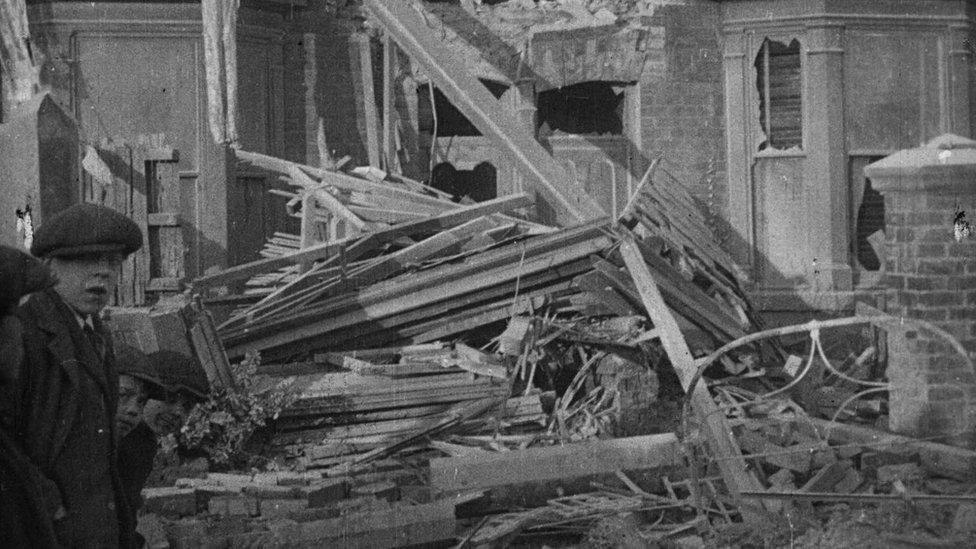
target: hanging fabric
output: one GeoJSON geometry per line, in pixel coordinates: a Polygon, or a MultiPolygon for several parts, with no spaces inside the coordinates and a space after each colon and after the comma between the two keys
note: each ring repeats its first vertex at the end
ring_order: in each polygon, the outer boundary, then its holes
{"type": "Polygon", "coordinates": [[[237,93],[236,32],[238,0],[202,0],[202,15],[204,51],[208,105],[208,120],[212,136],[217,144],[229,144],[236,147],[238,139],[236,127],[237,93]]]}
{"type": "Polygon", "coordinates": [[[25,0],[0,0],[0,72],[2,76],[0,87],[4,90],[2,103],[5,109],[9,110],[31,99],[40,89],[39,64],[34,58],[27,18],[25,0]]]}

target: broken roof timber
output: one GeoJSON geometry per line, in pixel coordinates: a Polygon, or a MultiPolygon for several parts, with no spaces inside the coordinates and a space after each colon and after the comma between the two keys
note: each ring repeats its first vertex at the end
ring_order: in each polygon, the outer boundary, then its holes
{"type": "Polygon", "coordinates": [[[517,166],[527,175],[528,183],[533,186],[542,200],[537,201],[540,209],[551,208],[558,223],[567,226],[606,215],[602,208],[590,197],[574,188],[573,179],[521,124],[517,117],[489,92],[455,57],[452,51],[434,37],[418,12],[402,0],[367,0],[365,4],[368,10],[402,49],[423,66],[435,84],[456,107],[517,166]]]}
{"type": "Polygon", "coordinates": [[[248,278],[254,275],[306,261],[323,260],[338,254],[348,246],[363,238],[371,237],[380,242],[390,242],[402,236],[409,236],[421,233],[442,230],[484,215],[512,210],[531,205],[531,200],[523,192],[448,211],[436,216],[400,224],[368,234],[367,236],[357,235],[339,240],[315,245],[294,253],[277,257],[269,258],[231,267],[222,271],[200,277],[192,281],[195,290],[227,284],[234,281],[248,278]]]}
{"type": "MultiPolygon", "coordinates": [[[[703,432],[727,487],[735,502],[739,502],[741,492],[762,490],[762,486],[754,475],[748,470],[740,449],[731,435],[731,429],[725,416],[712,399],[701,380],[696,380],[694,376],[696,369],[694,359],[671,311],[663,299],[654,277],[633,237],[625,233],[620,233],[622,257],[644,302],[647,314],[655,328],[659,330],[661,343],[685,391],[692,393],[692,405],[697,418],[702,424],[703,432]]],[[[754,524],[763,519],[754,509],[742,506],[741,512],[745,522],[754,524]]]]}

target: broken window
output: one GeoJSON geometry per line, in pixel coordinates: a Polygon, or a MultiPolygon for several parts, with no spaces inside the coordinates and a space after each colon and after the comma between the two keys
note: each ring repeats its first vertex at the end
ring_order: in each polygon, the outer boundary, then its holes
{"type": "MultiPolygon", "coordinates": [[[[466,136],[480,136],[481,134],[471,121],[458,109],[451,102],[436,86],[433,92],[433,99],[434,109],[431,109],[430,84],[424,84],[417,87],[418,99],[418,125],[420,131],[432,134],[436,130],[437,137],[466,136]]],[[[494,97],[500,98],[508,88],[506,85],[491,81],[481,80],[494,97]]]]}
{"type": "Polygon", "coordinates": [[[623,135],[623,122],[622,113],[624,102],[624,91],[617,91],[615,83],[599,81],[581,83],[545,91],[538,94],[537,101],[537,129],[541,138],[557,132],[580,135],[623,135]]]}
{"type": "Polygon", "coordinates": [[[482,162],[478,164],[471,170],[458,170],[450,163],[445,162],[434,167],[431,178],[431,186],[438,189],[451,194],[456,202],[466,197],[477,202],[489,200],[497,197],[497,169],[488,162],[482,162]]]}
{"type": "Polygon", "coordinates": [[[880,271],[882,260],[878,254],[882,240],[876,234],[885,230],[885,209],[883,196],[871,187],[871,182],[868,178],[865,183],[864,195],[857,213],[856,226],[856,251],[858,263],[867,271],[880,271]]]}
{"type": "Polygon", "coordinates": [[[760,125],[765,138],[758,149],[763,150],[770,148],[783,150],[793,148],[802,148],[802,116],[800,43],[795,38],[788,44],[765,39],[755,60],[760,116],[760,125]]]}

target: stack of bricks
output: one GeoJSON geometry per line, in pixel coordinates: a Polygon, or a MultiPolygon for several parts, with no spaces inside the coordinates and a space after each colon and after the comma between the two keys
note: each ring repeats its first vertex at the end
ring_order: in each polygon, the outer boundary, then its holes
{"type": "Polygon", "coordinates": [[[398,546],[450,540],[456,531],[453,498],[433,500],[429,489],[421,484],[415,471],[394,460],[379,460],[355,474],[331,478],[315,471],[285,471],[250,474],[207,473],[206,478],[180,478],[173,487],[148,488],[143,490],[144,505],[139,527],[152,523],[171,548],[211,546],[367,547],[398,546]]]}
{"type": "Polygon", "coordinates": [[[889,361],[887,374],[892,386],[890,397],[890,428],[897,432],[918,437],[935,437],[956,446],[976,447],[976,377],[971,362],[976,358],[976,240],[966,235],[956,238],[954,223],[957,210],[973,210],[976,206],[976,141],[945,134],[919,148],[901,151],[867,167],[864,173],[884,196],[886,223],[885,270],[887,312],[893,315],[930,322],[956,338],[968,354],[968,359],[942,338],[929,332],[908,327],[889,330],[889,361]]]}

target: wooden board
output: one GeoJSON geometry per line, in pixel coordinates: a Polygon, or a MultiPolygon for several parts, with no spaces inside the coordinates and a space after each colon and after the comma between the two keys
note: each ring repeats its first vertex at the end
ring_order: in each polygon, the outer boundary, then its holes
{"type": "MultiPolygon", "coordinates": [[[[390,227],[370,234],[377,242],[391,242],[401,237],[445,229],[488,214],[512,210],[530,205],[531,201],[528,195],[523,193],[503,197],[450,211],[439,215],[390,227]]],[[[305,261],[322,260],[336,255],[348,246],[360,239],[359,235],[321,244],[284,256],[265,259],[229,268],[218,273],[197,278],[192,282],[195,290],[224,284],[305,261]]]]}
{"type": "MultiPolygon", "coordinates": [[[[693,357],[675,319],[660,293],[653,277],[632,237],[622,233],[621,253],[646,307],[647,313],[659,335],[660,340],[685,391],[692,391],[692,406],[701,424],[712,455],[734,500],[739,501],[741,492],[745,490],[754,491],[763,489],[756,477],[748,471],[740,449],[731,435],[732,432],[725,415],[715,404],[701,380],[693,387],[689,386],[697,370],[693,357]]],[[[744,506],[740,511],[747,522],[758,522],[762,517],[744,506]]]]}
{"type": "Polygon", "coordinates": [[[614,472],[677,466],[682,462],[678,441],[673,433],[582,442],[560,446],[541,447],[501,453],[487,453],[483,455],[434,459],[430,461],[430,486],[438,493],[450,493],[532,482],[540,482],[614,472]]]}

